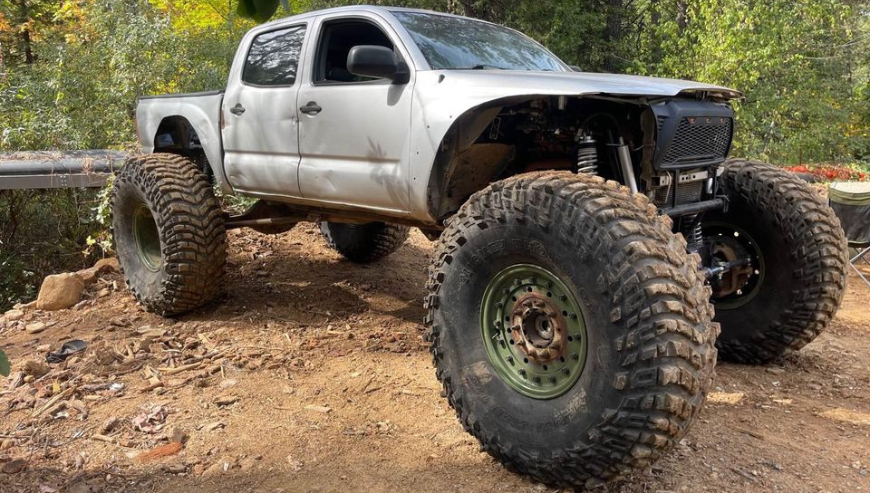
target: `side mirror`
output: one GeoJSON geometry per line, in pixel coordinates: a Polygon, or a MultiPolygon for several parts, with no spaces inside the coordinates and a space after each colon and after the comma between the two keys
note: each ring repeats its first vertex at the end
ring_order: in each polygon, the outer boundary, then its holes
{"type": "Polygon", "coordinates": [[[582,72],[583,70],[582,68],[576,65],[569,65],[569,67],[572,71],[577,72],[582,72]]]}
{"type": "Polygon", "coordinates": [[[392,50],[383,46],[361,45],[354,47],[349,51],[347,61],[347,70],[352,74],[360,76],[390,79],[398,83],[407,82],[407,66],[399,61],[392,50]]]}

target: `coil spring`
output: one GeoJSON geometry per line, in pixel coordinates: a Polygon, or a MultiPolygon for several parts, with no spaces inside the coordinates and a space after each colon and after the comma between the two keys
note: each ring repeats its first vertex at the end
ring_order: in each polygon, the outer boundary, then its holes
{"type": "Polygon", "coordinates": [[[596,143],[591,137],[585,136],[578,142],[577,159],[577,173],[597,174],[598,170],[598,159],[596,143]]]}
{"type": "Polygon", "coordinates": [[[698,252],[703,246],[703,232],[700,218],[696,215],[682,217],[681,224],[681,231],[687,242],[687,249],[691,252],[698,252]]]}

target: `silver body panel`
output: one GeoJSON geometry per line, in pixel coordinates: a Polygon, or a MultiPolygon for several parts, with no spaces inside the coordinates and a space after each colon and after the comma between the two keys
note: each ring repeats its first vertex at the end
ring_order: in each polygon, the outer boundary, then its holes
{"type": "Polygon", "coordinates": [[[703,91],[727,99],[740,97],[740,93],[729,88],[689,81],[636,76],[570,72],[542,72],[486,70],[432,70],[410,36],[391,12],[397,10],[374,7],[344,7],[287,18],[254,28],[243,38],[233,63],[225,96],[140,99],[137,116],[144,152],[153,152],[155,130],[165,116],[184,115],[195,129],[221,188],[226,192],[300,204],[367,211],[432,225],[436,220],[428,212],[428,189],[434,161],[445,135],[460,116],[484,104],[503,99],[543,96],[587,96],[591,95],[656,99],[703,91]],[[327,21],[346,18],[368,20],[382,29],[391,39],[412,73],[408,84],[394,84],[384,81],[328,85],[314,83],[312,67],[321,25],[327,21]],[[308,25],[295,85],[291,87],[272,88],[252,87],[241,82],[241,73],[249,45],[258,34],[297,24],[308,25]],[[313,100],[324,109],[317,115],[304,115],[297,109],[313,100]],[[233,115],[228,110],[240,103],[247,109],[242,115],[233,115]],[[221,136],[221,111],[226,125],[221,136]]]}
{"type": "Polygon", "coordinates": [[[196,132],[208,160],[212,165],[215,177],[222,190],[227,194],[232,191],[225,177],[222,164],[223,158],[223,150],[220,126],[220,115],[223,96],[220,92],[200,95],[195,94],[178,97],[151,97],[139,99],[136,112],[137,128],[143,152],[147,154],[154,152],[155,140],[158,128],[164,117],[181,116],[187,119],[196,132]]]}

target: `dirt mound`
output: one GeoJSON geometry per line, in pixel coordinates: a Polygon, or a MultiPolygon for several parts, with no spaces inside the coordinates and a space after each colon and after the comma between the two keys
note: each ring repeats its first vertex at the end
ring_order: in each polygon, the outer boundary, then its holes
{"type": "MultiPolygon", "coordinates": [[[[479,450],[475,441],[464,432],[440,393],[422,333],[425,270],[432,245],[416,231],[396,254],[376,264],[354,265],[328,248],[315,225],[304,224],[281,236],[233,232],[226,295],[216,304],[172,321],[143,312],[115,273],[86,288],[86,300],[73,310],[30,312],[0,328],[0,337],[13,362],[13,374],[0,388],[0,492],[223,491],[255,492],[328,491],[549,491],[507,471],[479,450]],[[70,339],[86,340],[89,348],[44,371],[45,355],[70,339]],[[27,332],[26,325],[46,324],[36,335],[27,332]]],[[[870,487],[870,456],[865,445],[870,431],[870,337],[870,290],[855,277],[833,328],[804,350],[771,367],[720,366],[714,396],[686,441],[653,468],[608,489],[613,492],[682,491],[851,491],[870,487]]]]}

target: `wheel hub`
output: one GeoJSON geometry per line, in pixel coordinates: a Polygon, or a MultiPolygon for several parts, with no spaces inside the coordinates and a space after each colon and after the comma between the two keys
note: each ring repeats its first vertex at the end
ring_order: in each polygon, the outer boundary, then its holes
{"type": "Polygon", "coordinates": [[[146,206],[143,205],[136,208],[132,216],[133,222],[132,226],[137,252],[140,258],[147,269],[156,272],[161,268],[162,264],[161,246],[159,232],[156,222],[151,212],[146,206]]]}
{"type": "Polygon", "coordinates": [[[540,267],[527,264],[519,264],[507,268],[495,275],[487,286],[482,300],[480,325],[483,341],[493,368],[505,383],[521,394],[538,399],[551,399],[566,393],[578,380],[585,365],[587,341],[585,324],[579,304],[570,289],[554,274],[540,267]]]}
{"type": "MultiPolygon", "coordinates": [[[[731,268],[726,272],[716,278],[711,284],[714,297],[719,298],[730,295],[742,290],[748,283],[753,274],[753,269],[751,265],[743,265],[745,266],[731,268]]],[[[748,258],[749,254],[745,247],[735,240],[733,236],[726,236],[718,238],[720,239],[713,244],[711,253],[715,263],[720,263],[724,264],[736,261],[739,259],[748,258]]]]}
{"type": "Polygon", "coordinates": [[[758,293],[765,277],[765,266],[760,246],[746,231],[736,226],[722,222],[710,222],[703,225],[706,254],[705,265],[718,272],[709,279],[713,301],[717,309],[733,309],[745,305],[758,293]]]}
{"type": "Polygon", "coordinates": [[[532,360],[538,363],[545,363],[564,356],[566,344],[566,323],[557,306],[546,297],[536,293],[530,293],[522,298],[516,303],[511,315],[511,333],[515,341],[515,345],[532,360]]]}

